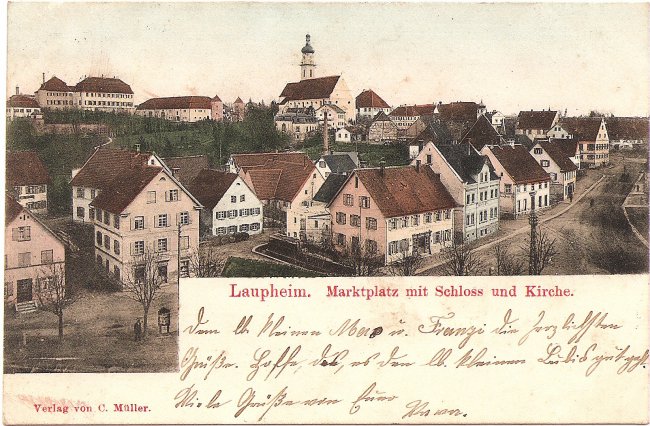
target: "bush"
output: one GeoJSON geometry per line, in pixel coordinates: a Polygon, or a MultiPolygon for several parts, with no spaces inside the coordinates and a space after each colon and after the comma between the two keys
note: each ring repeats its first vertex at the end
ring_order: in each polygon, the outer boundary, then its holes
{"type": "Polygon", "coordinates": [[[233,236],[236,242],[245,241],[249,239],[250,237],[251,236],[247,233],[245,232],[241,232],[239,233],[235,233],[233,236]]]}

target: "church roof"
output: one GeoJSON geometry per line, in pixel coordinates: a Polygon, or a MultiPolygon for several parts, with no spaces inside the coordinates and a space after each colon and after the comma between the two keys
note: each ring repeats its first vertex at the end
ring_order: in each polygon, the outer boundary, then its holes
{"type": "Polygon", "coordinates": [[[280,96],[286,100],[326,99],[330,97],[340,78],[340,76],[329,76],[325,77],[302,80],[298,82],[288,83],[283,90],[280,96]]]}

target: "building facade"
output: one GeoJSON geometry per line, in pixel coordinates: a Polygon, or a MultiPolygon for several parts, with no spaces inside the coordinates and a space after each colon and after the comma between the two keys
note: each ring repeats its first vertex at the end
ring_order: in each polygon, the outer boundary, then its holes
{"type": "Polygon", "coordinates": [[[379,142],[394,141],[398,139],[398,125],[388,116],[383,112],[379,112],[370,125],[368,131],[368,141],[379,143],[379,142]]]}
{"type": "Polygon", "coordinates": [[[578,168],[570,158],[566,156],[558,145],[561,141],[554,142],[544,141],[538,141],[530,151],[531,154],[540,165],[550,176],[550,195],[552,200],[560,201],[573,198],[573,194],[575,190],[576,178],[578,168]]]}
{"type": "Polygon", "coordinates": [[[563,127],[576,139],[577,139],[580,153],[580,162],[582,168],[594,168],[603,166],[609,164],[609,136],[604,118],[598,117],[580,117],[578,118],[563,118],[561,122],[563,127]]]}
{"type": "Polygon", "coordinates": [[[203,120],[212,120],[219,121],[223,119],[223,106],[221,106],[221,116],[215,115],[219,110],[219,101],[204,96],[183,96],[180,97],[152,98],[139,105],[136,109],[136,114],[141,116],[161,118],[172,121],[181,122],[195,122],[203,120]]]}
{"type": "Polygon", "coordinates": [[[51,183],[51,179],[45,166],[41,161],[36,152],[28,151],[15,151],[6,153],[6,179],[7,189],[12,192],[15,198],[21,206],[35,213],[42,214],[47,214],[48,210],[48,187],[51,183]]]}
{"type": "Polygon", "coordinates": [[[360,118],[373,119],[380,111],[387,115],[392,111],[390,105],[371,89],[367,89],[362,91],[355,99],[355,106],[357,117],[360,118]]]}
{"type": "Polygon", "coordinates": [[[93,77],[86,77],[72,88],[55,76],[49,80],[43,82],[36,93],[36,99],[42,108],[53,109],[80,109],[94,111],[117,112],[125,112],[132,113],[136,110],[133,101],[134,94],[130,86],[119,78],[93,77]]]}
{"type": "Polygon", "coordinates": [[[16,95],[11,96],[9,100],[7,101],[6,118],[11,121],[17,118],[29,118],[41,114],[41,108],[34,96],[23,95],[18,93],[19,89],[17,87],[17,91],[16,95]]]}

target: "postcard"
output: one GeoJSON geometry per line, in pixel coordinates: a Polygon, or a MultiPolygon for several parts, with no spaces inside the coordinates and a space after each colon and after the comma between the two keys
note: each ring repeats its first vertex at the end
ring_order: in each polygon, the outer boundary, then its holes
{"type": "Polygon", "coordinates": [[[8,4],[4,280],[3,421],[7,424],[648,424],[648,150],[650,53],[648,4],[261,3],[14,3],[8,4]]]}

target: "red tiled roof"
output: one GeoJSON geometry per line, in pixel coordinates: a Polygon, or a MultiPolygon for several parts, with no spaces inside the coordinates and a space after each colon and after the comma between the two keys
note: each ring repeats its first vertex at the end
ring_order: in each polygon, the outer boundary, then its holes
{"type": "Polygon", "coordinates": [[[209,97],[201,96],[183,96],[179,97],[152,98],[144,102],[137,107],[137,110],[149,110],[172,109],[211,109],[211,100],[209,97]]]}
{"type": "Polygon", "coordinates": [[[575,138],[576,138],[580,141],[594,141],[597,139],[602,119],[601,117],[581,117],[577,118],[564,118],[561,120],[561,124],[564,129],[575,138]]]}
{"type": "Polygon", "coordinates": [[[40,108],[39,104],[33,96],[29,96],[20,94],[21,95],[13,95],[7,102],[7,107],[22,108],[40,108]]]}
{"type": "Polygon", "coordinates": [[[481,115],[462,139],[461,142],[469,142],[479,151],[486,145],[500,145],[504,143],[503,139],[484,115],[481,115]]]}
{"type": "Polygon", "coordinates": [[[386,112],[380,111],[375,115],[375,116],[373,119],[373,124],[374,122],[383,121],[392,121],[389,116],[384,113],[386,112]]]}
{"type": "Polygon", "coordinates": [[[133,151],[118,149],[109,149],[103,148],[95,151],[81,169],[71,181],[71,186],[94,188],[102,190],[109,187],[110,183],[116,176],[126,173],[129,169],[146,164],[151,155],[150,153],[138,153],[133,151]]]}
{"type": "Polygon", "coordinates": [[[533,182],[545,181],[550,179],[548,174],[537,162],[523,145],[507,145],[503,146],[494,146],[489,148],[500,164],[511,177],[516,184],[523,184],[533,182]]]}
{"type": "Polygon", "coordinates": [[[219,202],[238,176],[237,174],[208,169],[202,169],[196,176],[188,188],[189,192],[205,207],[210,210],[214,208],[219,202]]]}
{"type": "Polygon", "coordinates": [[[234,103],[237,104],[242,104],[244,103],[239,96],[235,101],[234,103]]]}
{"type": "Polygon", "coordinates": [[[549,156],[560,168],[561,172],[566,172],[578,170],[578,168],[569,157],[575,156],[575,152],[573,155],[567,156],[560,142],[556,140],[552,142],[547,141],[543,141],[539,142],[540,145],[549,156]]]}
{"type": "Polygon", "coordinates": [[[276,199],[291,202],[307,179],[315,170],[314,165],[306,154],[298,152],[290,153],[269,153],[247,154],[236,154],[232,155],[236,165],[249,175],[253,185],[253,189],[260,200],[276,199]]]}
{"type": "Polygon", "coordinates": [[[222,102],[218,95],[215,95],[212,99],[213,101],[218,102],[222,102]]]}
{"type": "Polygon", "coordinates": [[[557,113],[557,111],[542,110],[544,111],[520,111],[518,118],[517,129],[535,129],[550,130],[557,113]]]}
{"type": "Polygon", "coordinates": [[[340,76],[327,76],[329,77],[324,77],[302,80],[298,82],[288,83],[283,90],[280,96],[286,100],[324,99],[325,98],[329,98],[339,80],[340,76]]]}
{"type": "Polygon", "coordinates": [[[162,161],[173,171],[174,175],[183,185],[187,185],[191,184],[198,174],[204,169],[209,169],[209,161],[207,155],[196,155],[194,156],[176,157],[162,158],[162,161]]]}
{"type": "Polygon", "coordinates": [[[453,102],[448,104],[438,104],[438,112],[441,120],[446,121],[465,121],[474,122],[477,118],[477,112],[480,106],[474,102],[453,102]]]}
{"type": "Polygon", "coordinates": [[[605,118],[607,128],[607,132],[610,140],[648,140],[649,132],[649,123],[648,118],[626,117],[613,117],[609,118],[605,118]]]}
{"type": "Polygon", "coordinates": [[[453,199],[436,174],[428,167],[420,167],[419,173],[413,165],[403,167],[393,167],[385,168],[383,174],[379,168],[365,169],[356,169],[352,175],[351,180],[356,174],[384,216],[388,218],[451,208],[456,206],[453,199]]]}
{"type": "Polygon", "coordinates": [[[82,92],[116,93],[133,94],[133,92],[130,86],[121,80],[116,78],[88,77],[76,84],[74,91],[82,92]]]}
{"type": "Polygon", "coordinates": [[[562,152],[566,157],[574,157],[579,154],[578,140],[575,137],[570,139],[552,139],[551,142],[557,146],[562,152]]]}
{"type": "Polygon", "coordinates": [[[38,156],[36,152],[26,151],[20,151],[16,152],[7,152],[6,161],[6,181],[7,187],[30,185],[49,185],[51,181],[48,171],[38,156]]]}
{"type": "Polygon", "coordinates": [[[356,98],[355,101],[356,108],[391,108],[379,95],[377,95],[373,90],[370,89],[362,91],[356,98]]]}
{"type": "Polygon", "coordinates": [[[115,177],[108,185],[108,189],[104,190],[91,202],[91,206],[116,214],[120,214],[163,169],[156,166],[141,166],[126,170],[115,177]]]}
{"type": "Polygon", "coordinates": [[[62,92],[70,92],[74,90],[60,79],[54,76],[39,87],[39,90],[51,91],[62,92]]]}
{"type": "Polygon", "coordinates": [[[430,104],[425,104],[423,105],[401,106],[394,109],[389,115],[392,116],[421,116],[432,115],[436,105],[430,104]]]}
{"type": "Polygon", "coordinates": [[[13,221],[23,210],[23,208],[13,197],[8,194],[5,194],[5,224],[7,225],[13,221]]]}

